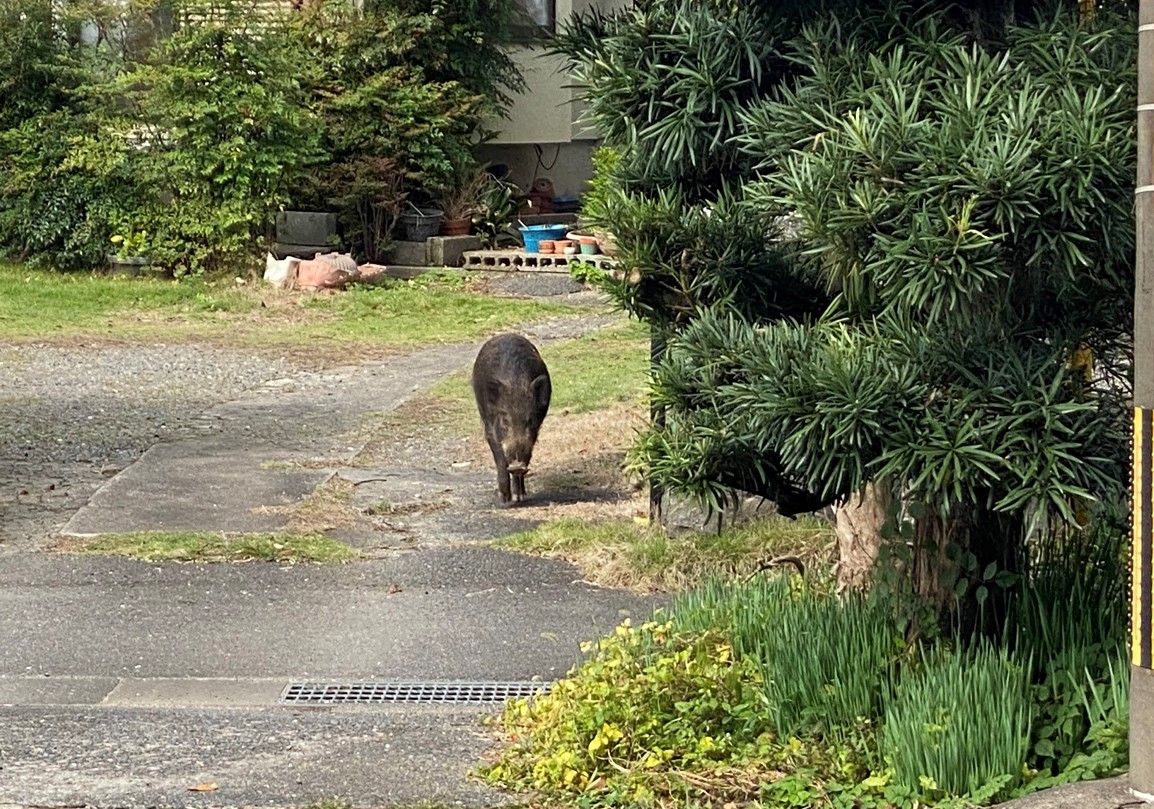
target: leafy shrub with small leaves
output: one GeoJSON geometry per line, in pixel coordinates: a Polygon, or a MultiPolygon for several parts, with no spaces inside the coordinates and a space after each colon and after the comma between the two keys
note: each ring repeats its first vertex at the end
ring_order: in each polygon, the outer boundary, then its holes
{"type": "Polygon", "coordinates": [[[0,251],[55,266],[86,266],[102,261],[111,234],[107,222],[119,207],[126,187],[131,187],[134,175],[120,155],[106,155],[94,161],[83,158],[84,144],[98,131],[89,113],[88,87],[103,81],[100,55],[81,45],[73,34],[78,23],[99,12],[100,4],[89,4],[82,10],[72,3],[53,4],[36,0],[0,0],[0,166],[0,251]]]}
{"type": "Polygon", "coordinates": [[[491,784],[534,793],[551,805],[692,807],[736,801],[764,807],[962,807],[988,804],[1064,783],[1116,774],[1127,766],[1128,690],[1124,616],[1125,571],[1119,559],[1126,534],[1105,518],[1095,525],[1087,548],[1073,542],[1033,548],[1034,564],[1007,586],[1015,595],[1014,626],[1041,631],[1037,637],[1008,633],[1000,646],[981,638],[905,641],[905,605],[882,588],[868,596],[837,596],[826,581],[774,578],[735,583],[717,581],[679,596],[657,622],[619,628],[546,697],[510,705],[500,721],[509,744],[484,773],[491,784]],[[1087,616],[1056,632],[1065,616],[1100,609],[1107,617],[1087,616]]]}
{"type": "Polygon", "coordinates": [[[319,124],[298,81],[297,55],[285,18],[256,13],[246,2],[210,3],[190,0],[178,10],[188,19],[145,60],[131,67],[112,88],[129,100],[128,115],[108,122],[111,131],[136,132],[145,155],[145,170],[140,195],[145,201],[137,212],[139,228],[154,234],[153,261],[180,273],[221,270],[259,252],[273,213],[285,205],[310,164],[321,159],[319,124]]]}
{"type": "Polygon", "coordinates": [[[250,0],[182,0],[176,4],[139,0],[127,4],[6,0],[0,6],[0,101],[0,158],[14,170],[0,179],[0,250],[64,265],[99,263],[113,235],[148,233],[151,262],[179,274],[245,268],[267,246],[273,212],[287,206],[338,208],[354,249],[375,256],[384,241],[398,196],[422,187],[434,192],[473,160],[470,149],[484,134],[485,116],[501,114],[522,82],[515,64],[502,46],[509,34],[514,0],[382,0],[357,8],[346,2],[310,4],[302,11],[282,16],[250,0]],[[170,35],[158,37],[169,15],[179,23],[170,35]]]}
{"type": "Polygon", "coordinates": [[[543,797],[606,806],[645,806],[680,793],[744,799],[757,792],[757,782],[771,767],[769,740],[759,737],[764,700],[757,673],[750,664],[736,662],[728,640],[717,634],[681,636],[667,623],[649,623],[637,628],[625,624],[593,648],[593,657],[570,677],[559,681],[547,696],[509,704],[501,719],[509,744],[498,761],[484,768],[483,776],[491,783],[537,793],[543,797]]]}

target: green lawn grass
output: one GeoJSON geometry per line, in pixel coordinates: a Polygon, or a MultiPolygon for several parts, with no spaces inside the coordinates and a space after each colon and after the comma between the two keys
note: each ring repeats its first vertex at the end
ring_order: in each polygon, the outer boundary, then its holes
{"type": "Polygon", "coordinates": [[[228,534],[201,532],[142,532],[138,533],[107,534],[69,546],[68,550],[86,554],[122,556],[145,561],[178,561],[223,562],[260,561],[284,563],[337,563],[349,561],[362,555],[356,548],[319,534],[228,534]]]}
{"type": "Polygon", "coordinates": [[[283,293],[262,285],[238,285],[234,282],[197,279],[173,281],[32,270],[0,263],[0,341],[82,338],[117,340],[197,340],[244,346],[308,345],[316,351],[333,348],[351,351],[410,347],[427,343],[470,341],[526,321],[559,314],[576,314],[574,308],[544,301],[497,298],[469,291],[460,276],[439,275],[410,282],[397,281],[385,286],[355,286],[339,294],[283,293]]]}

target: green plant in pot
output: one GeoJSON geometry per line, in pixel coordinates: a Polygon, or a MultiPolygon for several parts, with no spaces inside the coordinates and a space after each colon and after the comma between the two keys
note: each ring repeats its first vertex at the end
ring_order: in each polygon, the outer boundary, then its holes
{"type": "Polygon", "coordinates": [[[464,235],[468,234],[473,226],[474,218],[483,208],[484,198],[491,179],[489,175],[481,168],[474,168],[458,176],[458,182],[441,193],[439,204],[444,214],[444,219],[441,225],[440,233],[445,236],[464,235]]]}
{"type": "Polygon", "coordinates": [[[480,237],[485,248],[492,249],[500,247],[503,243],[520,244],[515,227],[518,213],[528,197],[517,186],[508,180],[498,178],[486,173],[486,184],[481,194],[479,207],[472,220],[474,232],[480,237]]]}
{"type": "Polygon", "coordinates": [[[140,274],[150,268],[150,260],[148,256],[149,238],[147,231],[128,228],[124,233],[117,233],[110,237],[110,241],[114,246],[114,250],[108,254],[107,258],[110,270],[115,273],[135,275],[140,274]]]}

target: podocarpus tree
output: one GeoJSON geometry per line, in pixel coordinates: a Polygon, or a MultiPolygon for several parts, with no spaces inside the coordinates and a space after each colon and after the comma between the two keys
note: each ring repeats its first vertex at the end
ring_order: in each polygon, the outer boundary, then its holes
{"type": "Polygon", "coordinates": [[[610,42],[566,41],[599,119],[622,118],[604,131],[625,154],[621,196],[603,218],[618,223],[625,275],[610,287],[629,310],[674,333],[653,388],[667,418],[642,437],[633,458],[652,480],[720,508],[736,489],[764,494],[793,512],[836,501],[871,483],[900,494],[919,551],[914,567],[921,588],[942,596],[947,546],[969,549],[973,559],[1009,566],[1027,534],[1082,522],[1090,506],[1123,494],[1130,280],[1132,263],[1133,39],[1105,10],[1081,20],[1073,8],[1029,24],[985,26],[980,44],[972,41],[974,15],[897,8],[812,17],[801,36],[784,50],[762,40],[761,70],[707,71],[692,92],[669,93],[668,82],[693,83],[692,43],[742,41],[735,34],[749,6],[650,3],[598,25],[610,42]],[[796,238],[764,246],[764,264],[718,262],[724,243],[707,241],[664,251],[643,213],[664,200],[676,213],[668,221],[727,221],[765,233],[765,223],[787,215],[797,227],[796,238]],[[610,91],[621,79],[616,49],[649,32],[657,39],[633,84],[669,102],[643,98],[628,106],[610,91]],[[680,295],[678,268],[698,268],[689,290],[725,288],[730,294],[680,295]],[[722,105],[705,90],[744,87],[741,103],[722,105]],[[694,30],[665,52],[668,22],[694,30]],[[675,171],[709,166],[717,153],[730,171],[675,171]],[[655,187],[692,185],[676,197],[655,187]],[[659,137],[672,138],[682,149],[663,150],[659,137]]]}

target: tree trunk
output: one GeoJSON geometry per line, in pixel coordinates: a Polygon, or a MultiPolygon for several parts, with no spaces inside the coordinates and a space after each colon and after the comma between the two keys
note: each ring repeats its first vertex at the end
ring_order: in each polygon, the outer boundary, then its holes
{"type": "Polygon", "coordinates": [[[884,489],[880,489],[873,483],[867,483],[863,489],[838,506],[835,511],[835,531],[838,542],[837,585],[839,591],[868,589],[883,541],[882,531],[886,521],[890,499],[884,489]]]}
{"type": "Polygon", "coordinates": [[[912,579],[914,591],[938,612],[943,614],[953,594],[954,585],[957,579],[957,564],[950,559],[949,550],[952,544],[964,538],[959,534],[966,529],[955,519],[944,518],[935,514],[931,514],[915,521],[915,532],[912,579]]]}

